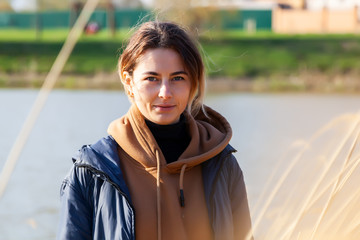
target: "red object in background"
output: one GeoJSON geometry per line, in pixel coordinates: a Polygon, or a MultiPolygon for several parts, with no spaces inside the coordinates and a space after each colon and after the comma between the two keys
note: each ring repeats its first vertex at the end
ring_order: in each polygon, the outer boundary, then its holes
{"type": "Polygon", "coordinates": [[[93,34],[97,33],[100,29],[100,27],[98,23],[96,22],[90,22],[86,25],[85,29],[85,33],[88,34],[93,34]]]}

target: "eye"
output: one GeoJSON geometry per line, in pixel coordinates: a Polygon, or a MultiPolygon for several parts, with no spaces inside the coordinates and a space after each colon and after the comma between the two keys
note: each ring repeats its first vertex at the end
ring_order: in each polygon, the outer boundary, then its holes
{"type": "Polygon", "coordinates": [[[147,80],[151,82],[157,81],[157,78],[155,77],[149,76],[151,77],[146,77],[145,80],[147,80]]]}
{"type": "Polygon", "coordinates": [[[176,81],[184,80],[185,79],[181,76],[176,76],[172,79],[176,81]]]}

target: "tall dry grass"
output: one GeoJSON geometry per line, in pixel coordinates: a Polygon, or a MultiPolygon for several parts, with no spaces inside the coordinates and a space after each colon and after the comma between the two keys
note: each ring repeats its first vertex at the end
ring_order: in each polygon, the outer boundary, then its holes
{"type": "Polygon", "coordinates": [[[278,164],[268,182],[267,189],[258,200],[253,210],[253,231],[256,239],[283,240],[360,240],[360,140],[360,114],[348,114],[337,118],[333,120],[313,135],[309,141],[301,141],[295,142],[282,160],[278,164]]]}

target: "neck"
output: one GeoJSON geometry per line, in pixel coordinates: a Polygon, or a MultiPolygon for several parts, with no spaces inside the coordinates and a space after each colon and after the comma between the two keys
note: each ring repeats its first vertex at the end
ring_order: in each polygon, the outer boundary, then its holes
{"type": "Polygon", "coordinates": [[[181,115],[179,122],[173,124],[167,125],[160,125],[147,120],[145,120],[146,124],[152,133],[162,152],[167,162],[170,163],[176,161],[185,150],[190,142],[190,138],[186,126],[186,119],[184,115],[181,115]]]}

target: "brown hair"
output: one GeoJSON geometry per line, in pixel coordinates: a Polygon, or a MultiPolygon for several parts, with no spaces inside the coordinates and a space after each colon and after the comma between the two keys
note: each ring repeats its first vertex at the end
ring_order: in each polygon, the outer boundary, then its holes
{"type": "Polygon", "coordinates": [[[140,56],[148,49],[161,48],[168,48],[177,52],[180,56],[186,69],[189,73],[191,81],[191,88],[188,109],[194,117],[200,110],[203,110],[203,100],[205,92],[205,86],[204,65],[199,51],[194,40],[192,40],[185,30],[176,24],[167,22],[150,21],[141,24],[137,31],[133,34],[119,59],[118,68],[121,80],[124,81],[123,77],[123,73],[128,72],[131,76],[140,56]]]}

